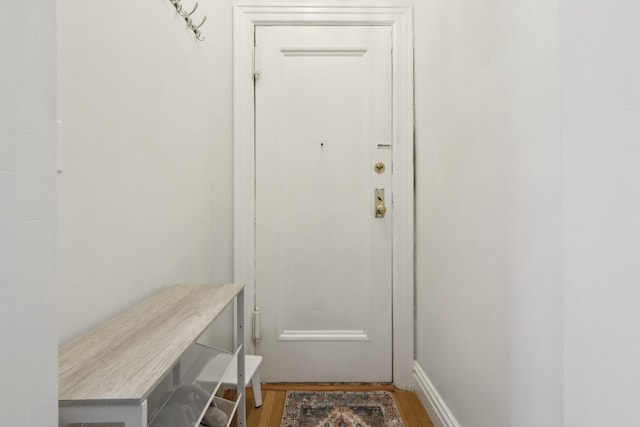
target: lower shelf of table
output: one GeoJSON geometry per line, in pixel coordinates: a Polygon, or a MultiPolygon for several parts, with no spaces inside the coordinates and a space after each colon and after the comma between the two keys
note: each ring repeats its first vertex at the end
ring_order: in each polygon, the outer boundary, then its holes
{"type": "MultiPolygon", "coordinates": [[[[220,386],[220,381],[210,381],[211,374],[221,379],[236,359],[234,354],[222,351],[198,344],[194,344],[193,348],[186,352],[172,372],[168,373],[163,380],[148,399],[149,427],[195,427],[204,418],[216,419],[214,410],[209,408],[211,403],[219,404],[223,412],[227,413],[227,418],[231,418],[237,406],[236,402],[229,402],[214,396],[220,386]]],[[[215,424],[211,427],[225,427],[226,419],[224,424],[215,424]]],[[[223,418],[223,414],[218,412],[219,418],[223,418]]]]}
{"type": "MultiPolygon", "coordinates": [[[[211,407],[204,411],[202,423],[188,425],[190,427],[229,427],[238,408],[241,396],[234,401],[228,400],[218,396],[214,396],[211,402],[211,407]]],[[[119,422],[113,422],[105,423],[102,422],[98,423],[86,423],[68,424],[69,426],[78,427],[122,427],[123,423],[119,422]]],[[[173,427],[181,427],[184,425],[180,418],[183,414],[177,414],[177,419],[173,419],[165,418],[164,422],[173,427]]]]}

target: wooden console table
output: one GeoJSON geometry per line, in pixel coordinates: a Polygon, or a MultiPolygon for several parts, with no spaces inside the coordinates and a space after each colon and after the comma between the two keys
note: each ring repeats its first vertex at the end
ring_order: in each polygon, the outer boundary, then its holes
{"type": "Polygon", "coordinates": [[[165,427],[194,427],[198,425],[212,401],[228,415],[229,423],[236,413],[239,427],[245,426],[246,412],[244,386],[245,382],[244,321],[244,290],[242,285],[225,284],[221,285],[177,285],[166,289],[59,349],[59,426],[76,423],[124,423],[124,427],[165,427]],[[237,322],[235,352],[226,352],[197,344],[196,339],[235,298],[237,302],[236,314],[237,322]],[[221,380],[232,362],[237,364],[237,402],[229,402],[215,396],[221,380]],[[205,365],[209,371],[206,382],[198,378],[205,365]],[[211,366],[220,372],[211,381],[211,366]],[[184,417],[175,422],[177,408],[184,417]],[[188,394],[196,390],[198,398],[188,394]]]}

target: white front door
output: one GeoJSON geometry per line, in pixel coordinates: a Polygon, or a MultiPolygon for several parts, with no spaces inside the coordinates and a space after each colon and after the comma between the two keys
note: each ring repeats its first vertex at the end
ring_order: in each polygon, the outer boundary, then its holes
{"type": "Polygon", "coordinates": [[[257,26],[255,36],[260,74],[255,83],[256,287],[256,304],[261,310],[261,338],[255,348],[263,357],[262,380],[276,382],[392,382],[392,198],[391,189],[392,89],[391,28],[387,26],[257,26]],[[376,217],[376,208],[384,203],[387,213],[376,217]]]}

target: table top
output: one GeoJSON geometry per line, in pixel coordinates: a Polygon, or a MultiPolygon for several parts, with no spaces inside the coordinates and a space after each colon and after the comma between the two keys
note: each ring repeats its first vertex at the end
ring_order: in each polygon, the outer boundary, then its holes
{"type": "Polygon", "coordinates": [[[117,402],[142,402],[176,361],[244,287],[237,284],[216,285],[175,285],[152,296],[141,303],[59,349],[59,402],[61,406],[89,404],[105,404],[117,402]]]}

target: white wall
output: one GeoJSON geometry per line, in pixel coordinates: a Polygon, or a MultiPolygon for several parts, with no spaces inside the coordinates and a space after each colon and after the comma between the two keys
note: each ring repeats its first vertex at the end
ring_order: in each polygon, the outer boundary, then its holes
{"type": "MultiPolygon", "coordinates": [[[[231,15],[231,4],[202,0],[193,19],[209,18],[201,29],[206,41],[197,42],[169,1],[86,1],[58,0],[59,99],[57,116],[63,123],[63,171],[59,176],[59,270],[60,342],[65,342],[166,286],[176,283],[228,282],[232,279],[231,15]]],[[[185,8],[195,3],[185,0],[185,8]]]]}
{"type": "Polygon", "coordinates": [[[0,51],[3,57],[0,82],[0,337],[2,341],[0,356],[0,426],[30,425],[57,426],[57,359],[55,297],[55,246],[56,242],[55,197],[55,2],[50,0],[11,3],[10,9],[0,13],[0,51]]]}
{"type": "Polygon", "coordinates": [[[415,3],[416,25],[416,295],[417,320],[416,331],[417,360],[459,424],[466,427],[562,426],[562,331],[560,157],[558,110],[558,39],[556,3],[552,0],[485,1],[471,2],[433,0],[415,3]]]}
{"type": "Polygon", "coordinates": [[[572,0],[561,0],[563,92],[563,123],[565,219],[564,226],[566,347],[565,351],[566,427],[617,426],[640,426],[638,403],[640,397],[640,212],[640,28],[638,22],[640,3],[632,1],[583,2],[572,0]]]}

